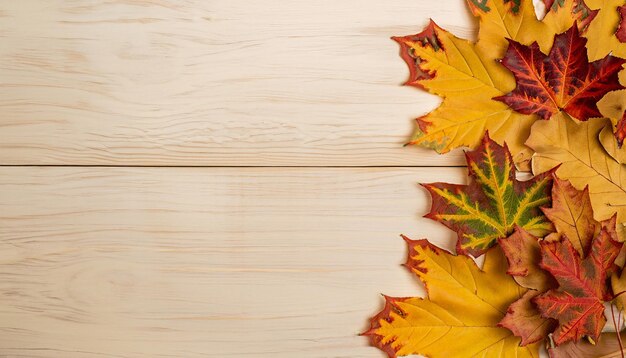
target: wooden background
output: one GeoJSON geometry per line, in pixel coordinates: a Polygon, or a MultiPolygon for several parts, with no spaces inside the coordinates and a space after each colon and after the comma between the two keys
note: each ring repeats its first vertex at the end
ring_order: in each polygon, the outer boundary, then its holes
{"type": "Polygon", "coordinates": [[[423,291],[400,265],[406,254],[400,232],[415,238],[427,237],[445,247],[452,247],[453,233],[421,216],[428,210],[429,198],[417,182],[464,182],[462,151],[442,157],[425,150],[401,147],[412,131],[414,118],[436,107],[438,98],[401,85],[408,73],[390,36],[419,32],[430,17],[459,36],[475,37],[475,23],[462,0],[421,1],[417,0],[264,0],[4,0],[0,8],[0,357],[383,357],[356,334],[367,327],[367,319],[382,307],[380,292],[395,296],[418,295],[423,291]]]}

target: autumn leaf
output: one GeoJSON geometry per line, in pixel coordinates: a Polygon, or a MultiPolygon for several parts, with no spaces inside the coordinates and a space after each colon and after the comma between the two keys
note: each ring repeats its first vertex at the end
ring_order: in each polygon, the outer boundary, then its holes
{"type": "MultiPolygon", "coordinates": [[[[624,26],[624,15],[626,11],[624,0],[584,0],[590,8],[597,12],[597,16],[591,23],[585,35],[589,41],[587,45],[589,58],[593,61],[601,58],[609,54],[617,57],[626,58],[626,44],[623,40],[626,29],[624,26]]],[[[613,131],[618,142],[619,146],[621,146],[626,135],[626,114],[624,113],[626,98],[623,93],[614,93],[606,96],[601,101],[607,104],[608,111],[601,110],[603,116],[611,119],[614,126],[613,131]]],[[[621,84],[626,84],[626,72],[622,71],[620,78],[621,84]]]]}
{"type": "Polygon", "coordinates": [[[499,60],[505,55],[509,39],[525,44],[537,41],[542,50],[548,51],[552,45],[553,36],[566,30],[576,22],[581,23],[589,21],[589,16],[593,17],[592,13],[581,11],[581,0],[560,0],[548,7],[549,11],[545,15],[542,20],[538,20],[532,0],[467,0],[467,4],[473,15],[479,19],[479,31],[476,46],[478,50],[486,54],[490,59],[499,60]]]}
{"type": "Polygon", "coordinates": [[[556,328],[557,322],[549,317],[544,319],[533,301],[536,297],[550,289],[557,287],[557,283],[551,275],[540,267],[541,251],[538,238],[529,233],[522,228],[516,227],[515,232],[507,238],[498,240],[508,263],[508,269],[507,273],[513,277],[517,283],[526,288],[530,289],[521,299],[515,302],[509,307],[505,316],[499,325],[510,330],[517,336],[521,338],[521,344],[525,345],[537,342],[543,339],[556,328]]]}
{"type": "Polygon", "coordinates": [[[595,219],[601,221],[609,218],[617,212],[617,222],[622,223],[626,221],[626,167],[617,162],[607,155],[598,138],[601,131],[604,127],[612,125],[608,119],[593,119],[579,124],[561,112],[558,119],[554,118],[549,121],[539,121],[534,124],[527,144],[537,152],[533,157],[532,168],[534,174],[543,173],[559,165],[556,174],[561,178],[569,180],[575,188],[580,189],[588,186],[595,219]]]}
{"type": "Polygon", "coordinates": [[[626,46],[617,37],[615,32],[620,23],[620,13],[617,8],[625,4],[623,0],[585,0],[586,5],[593,11],[598,13],[588,27],[585,36],[589,41],[587,45],[589,60],[594,61],[600,59],[609,54],[626,59],[626,46]]]}
{"type": "Polygon", "coordinates": [[[508,268],[507,273],[513,277],[517,283],[523,287],[544,292],[551,288],[556,287],[556,283],[550,274],[543,270],[539,265],[541,257],[541,250],[538,243],[539,239],[522,228],[516,227],[515,232],[505,239],[497,240],[504,253],[508,263],[508,268]]]}
{"type": "Polygon", "coordinates": [[[539,207],[549,205],[552,180],[549,173],[539,175],[527,181],[517,181],[516,170],[507,147],[499,145],[486,134],[481,144],[476,150],[466,153],[466,157],[470,179],[469,185],[462,185],[442,183],[423,184],[432,196],[431,211],[425,216],[441,223],[458,233],[457,252],[472,255],[476,257],[482,254],[495,243],[497,239],[507,237],[517,225],[538,236],[546,235],[553,228],[539,207]]]}
{"type": "Polygon", "coordinates": [[[393,298],[387,297],[384,309],[371,319],[371,327],[364,335],[369,336],[371,343],[385,352],[391,357],[419,354],[433,358],[440,357],[465,357],[484,356],[538,357],[538,344],[523,347],[519,346],[520,340],[508,330],[495,326],[504,315],[509,304],[522,296],[525,290],[518,286],[511,277],[506,274],[506,260],[497,246],[486,252],[483,270],[479,269],[473,260],[465,256],[455,256],[431,244],[426,240],[413,241],[406,238],[409,249],[409,254],[406,267],[422,281],[427,290],[428,298],[393,298]]]}
{"type": "Polygon", "coordinates": [[[555,36],[553,45],[548,55],[543,54],[536,42],[526,46],[512,40],[502,62],[515,76],[517,86],[512,92],[496,98],[518,112],[526,114],[536,114],[544,119],[548,119],[562,109],[575,118],[582,120],[602,116],[596,104],[607,92],[625,88],[618,82],[618,74],[625,60],[608,55],[602,59],[589,63],[585,46],[587,40],[579,34],[578,26],[572,26],[568,31],[555,36]]]}
{"type": "MultiPolygon", "coordinates": [[[[606,332],[601,334],[601,338],[593,344],[585,340],[574,342],[571,341],[556,347],[547,348],[550,358],[569,358],[573,357],[582,358],[621,358],[623,350],[620,347],[621,344],[617,337],[616,333],[612,332],[606,332]]],[[[622,341],[626,341],[626,333],[620,333],[622,341]]]]}
{"type": "Polygon", "coordinates": [[[499,326],[506,328],[513,332],[515,336],[522,338],[519,345],[524,346],[538,342],[546,338],[557,326],[558,322],[551,318],[544,318],[538,310],[534,301],[542,292],[531,290],[525,293],[521,298],[510,305],[505,316],[499,323],[499,326]]]}
{"type": "MultiPolygon", "coordinates": [[[[594,19],[597,16],[598,10],[593,10],[588,7],[584,0],[576,0],[573,7],[571,8],[572,14],[575,17],[581,31],[585,31],[589,25],[594,19]]],[[[543,0],[546,9],[551,9],[553,10],[561,6],[562,1],[547,0],[543,0]]]]}
{"type": "MultiPolygon", "coordinates": [[[[617,162],[622,164],[626,164],[626,147],[620,145],[619,141],[616,141],[615,134],[611,130],[611,126],[606,126],[599,132],[599,140],[602,146],[608,155],[617,162]]],[[[623,117],[626,119],[626,112],[623,117]]]]}
{"type": "Polygon", "coordinates": [[[468,5],[473,14],[479,18],[480,26],[478,41],[474,43],[454,36],[432,22],[419,34],[394,38],[400,45],[401,55],[408,65],[410,74],[407,85],[419,87],[443,98],[442,104],[434,111],[417,119],[417,128],[409,143],[431,148],[442,154],[458,147],[477,147],[486,130],[499,143],[507,142],[511,149],[515,163],[527,163],[532,152],[523,144],[529,133],[530,126],[538,118],[513,111],[506,105],[491,98],[504,95],[514,89],[516,83],[511,73],[495,60],[502,58],[507,46],[507,38],[523,43],[539,40],[541,49],[548,50],[555,34],[563,32],[573,24],[576,16],[572,10],[575,6],[575,1],[567,0],[560,6],[549,12],[541,22],[537,19],[531,1],[485,0],[468,0],[468,5]]]}
{"type": "Polygon", "coordinates": [[[589,250],[593,239],[599,232],[602,226],[593,216],[593,210],[590,199],[588,187],[580,191],[575,188],[569,181],[560,179],[556,176],[553,181],[552,196],[552,208],[542,208],[542,209],[547,218],[552,222],[557,232],[566,237],[581,256],[584,256],[589,250]]]}
{"type": "MultiPolygon", "coordinates": [[[[597,104],[602,116],[611,120],[613,127],[614,138],[612,139],[607,137],[601,138],[602,143],[606,150],[609,151],[615,148],[621,149],[623,142],[626,137],[626,90],[620,90],[611,92],[605,95],[597,104]]],[[[616,155],[612,152],[608,153],[615,159],[623,163],[622,161],[617,159],[616,155]]],[[[622,70],[621,74],[626,74],[626,72],[622,70]]]]}
{"type": "Polygon", "coordinates": [[[568,239],[563,238],[558,242],[540,242],[542,257],[540,266],[554,276],[559,285],[558,289],[552,289],[538,296],[534,301],[543,317],[557,319],[559,324],[553,335],[554,344],[559,345],[571,340],[577,341],[586,335],[597,341],[606,321],[603,302],[611,300],[606,283],[609,273],[613,268],[614,262],[621,249],[622,244],[615,242],[607,230],[603,229],[593,240],[587,257],[582,257],[568,239]]]}
{"type": "MultiPolygon", "coordinates": [[[[523,287],[531,289],[521,299],[510,306],[500,325],[509,329],[522,339],[522,345],[536,342],[543,339],[557,327],[554,317],[544,317],[534,301],[545,292],[556,289],[559,285],[553,276],[540,265],[543,255],[542,251],[541,239],[532,235],[521,228],[516,228],[515,232],[507,238],[498,240],[509,265],[508,273],[523,287]]],[[[575,250],[579,257],[587,257],[593,242],[602,232],[601,240],[615,241],[617,237],[615,230],[615,217],[602,222],[594,220],[592,207],[587,189],[578,191],[567,181],[554,176],[552,188],[552,208],[543,208],[545,215],[554,225],[556,232],[549,235],[544,239],[543,244],[552,242],[556,245],[562,245],[561,240],[567,240],[569,245],[575,250]]],[[[612,264],[616,257],[606,256],[610,263],[603,263],[601,267],[607,267],[605,274],[610,274],[612,264]]],[[[574,292],[566,292],[566,294],[577,294],[574,292]]]]}
{"type": "Polygon", "coordinates": [[[615,34],[618,40],[622,43],[626,42],[626,5],[623,5],[618,7],[619,19],[619,23],[616,31],[615,34]]]}

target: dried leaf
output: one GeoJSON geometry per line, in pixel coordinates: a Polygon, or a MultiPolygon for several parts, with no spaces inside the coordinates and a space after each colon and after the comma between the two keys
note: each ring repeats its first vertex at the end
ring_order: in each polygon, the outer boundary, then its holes
{"type": "MultiPolygon", "coordinates": [[[[498,240],[509,263],[509,272],[521,286],[532,289],[522,299],[511,306],[501,324],[522,338],[522,344],[532,343],[543,339],[556,328],[555,319],[566,318],[578,309],[582,311],[590,309],[589,314],[596,314],[603,319],[603,300],[607,298],[606,292],[596,294],[582,291],[590,281],[597,279],[596,286],[606,289],[605,279],[612,273],[615,259],[622,245],[617,243],[617,235],[615,231],[615,217],[599,223],[594,218],[587,190],[578,191],[568,181],[559,179],[555,175],[552,188],[552,208],[544,208],[547,217],[552,220],[557,231],[547,236],[543,241],[519,228],[509,238],[498,240]],[[586,276],[587,281],[577,286],[564,284],[562,280],[556,281],[554,279],[572,278],[563,273],[566,271],[594,275],[601,271],[601,276],[586,276]],[[563,316],[548,315],[532,302],[537,297],[536,301],[550,299],[555,311],[563,316]],[[560,259],[555,265],[553,261],[546,272],[546,261],[555,257],[560,259]],[[554,268],[561,271],[549,271],[554,268]],[[566,305],[562,300],[569,300],[566,305]],[[581,264],[581,257],[585,258],[581,264]]],[[[580,322],[588,318],[584,315],[580,322]]]]}
{"type": "MultiPolygon", "coordinates": [[[[617,134],[612,133],[610,126],[606,126],[600,131],[599,136],[599,140],[602,146],[608,155],[616,161],[622,164],[626,164],[626,147],[620,147],[620,143],[617,141],[615,135],[617,134]]],[[[622,134],[617,133],[621,137],[624,133],[623,133],[626,128],[623,128],[626,123],[621,121],[618,128],[622,128],[619,132],[622,134]]],[[[624,119],[626,119],[626,112],[624,115],[624,119]]]]}
{"type": "Polygon", "coordinates": [[[522,228],[517,227],[514,233],[507,238],[498,240],[499,243],[507,259],[508,265],[508,274],[513,276],[516,282],[523,287],[543,292],[551,288],[556,287],[556,282],[551,275],[538,266],[541,258],[541,250],[538,241],[540,240],[522,228]]]}
{"type": "Polygon", "coordinates": [[[605,127],[611,125],[609,119],[592,119],[586,122],[576,123],[571,119],[561,113],[564,118],[553,119],[549,121],[539,121],[533,126],[531,136],[526,143],[536,151],[532,164],[533,173],[543,173],[561,164],[556,173],[560,178],[569,180],[575,188],[581,189],[588,185],[595,220],[604,220],[609,218],[617,211],[617,222],[622,223],[626,221],[626,167],[610,158],[605,152],[598,139],[601,130],[605,127]]]}
{"type": "MultiPolygon", "coordinates": [[[[612,332],[606,332],[601,334],[600,338],[596,344],[592,344],[585,340],[577,342],[568,342],[562,345],[553,348],[549,348],[548,351],[550,358],[569,358],[573,357],[582,358],[619,358],[623,357],[619,342],[616,333],[612,332]]],[[[621,339],[626,342],[626,333],[621,333],[621,339]]]]}
{"type": "Polygon", "coordinates": [[[549,173],[539,175],[527,181],[517,181],[516,171],[510,154],[506,146],[500,146],[486,134],[480,146],[476,150],[466,153],[469,175],[471,179],[469,185],[462,185],[442,183],[427,184],[423,185],[432,195],[431,211],[425,216],[442,223],[458,233],[457,252],[472,255],[476,257],[482,254],[495,243],[497,239],[507,237],[518,226],[538,236],[542,236],[551,231],[552,227],[541,211],[540,206],[549,205],[552,179],[549,173]]]}
{"type": "Polygon", "coordinates": [[[526,164],[532,154],[523,142],[529,134],[530,125],[538,118],[513,111],[503,103],[491,99],[509,93],[516,85],[510,72],[495,60],[503,57],[507,44],[507,37],[524,44],[539,40],[539,46],[547,51],[551,45],[554,35],[566,30],[574,23],[575,16],[572,10],[575,5],[575,0],[565,0],[563,7],[555,7],[541,22],[536,18],[531,0],[468,0],[468,5],[473,14],[481,20],[477,44],[458,38],[431,22],[423,32],[413,35],[394,38],[400,45],[402,57],[410,68],[410,77],[406,84],[423,88],[443,98],[441,106],[434,111],[417,119],[417,128],[409,143],[431,148],[442,154],[458,147],[476,148],[487,129],[498,143],[507,142],[512,151],[515,163],[526,164]]]}
{"type": "Polygon", "coordinates": [[[587,186],[581,192],[573,187],[569,181],[555,178],[552,190],[552,208],[543,208],[543,211],[546,216],[554,225],[558,233],[569,239],[573,246],[581,256],[585,256],[589,249],[593,239],[599,233],[601,226],[600,222],[596,221],[593,216],[593,211],[587,186]]]}
{"type": "Polygon", "coordinates": [[[525,346],[542,340],[557,327],[558,322],[553,319],[547,319],[543,317],[532,300],[542,293],[534,290],[525,292],[524,296],[510,305],[504,318],[499,325],[512,331],[517,336],[522,338],[520,345],[525,346]]]}
{"type": "MultiPolygon", "coordinates": [[[[617,159],[615,154],[609,151],[613,148],[621,148],[623,142],[626,137],[626,91],[621,90],[611,92],[604,96],[598,103],[598,107],[603,117],[609,118],[613,125],[614,138],[611,140],[607,137],[602,138],[601,134],[601,139],[602,143],[605,148],[613,158],[617,159]]],[[[621,74],[625,74],[626,72],[622,70],[621,74]]]]}
{"type": "MultiPolygon", "coordinates": [[[[525,345],[537,342],[543,339],[556,328],[557,322],[550,318],[542,317],[536,305],[532,300],[540,294],[550,289],[557,287],[557,283],[553,277],[539,266],[541,255],[541,249],[537,238],[521,228],[516,228],[515,232],[507,238],[498,240],[509,265],[508,273],[523,287],[531,289],[522,298],[511,305],[499,326],[510,329],[514,334],[522,339],[521,344],[525,345]]],[[[553,193],[556,188],[553,186],[553,193]]]]}
{"type": "Polygon", "coordinates": [[[534,300],[542,316],[558,320],[559,325],[553,334],[554,344],[559,345],[570,340],[577,341],[587,334],[596,342],[606,322],[603,302],[611,299],[608,295],[606,281],[609,273],[613,268],[614,262],[623,245],[614,241],[606,230],[602,229],[599,235],[594,238],[589,253],[586,258],[581,257],[569,240],[563,239],[558,242],[540,242],[542,252],[541,267],[552,274],[559,283],[559,288],[550,290],[540,295],[534,300]]]}
{"type": "Polygon", "coordinates": [[[624,4],[624,0],[585,0],[586,5],[593,11],[597,11],[597,14],[588,27],[585,36],[589,41],[587,45],[589,60],[594,61],[600,59],[609,54],[626,59],[626,46],[619,41],[615,34],[615,30],[617,29],[620,22],[620,15],[617,9],[624,4]]]}
{"type": "MultiPolygon", "coordinates": [[[[587,5],[584,0],[574,0],[571,9],[571,13],[577,21],[579,29],[584,33],[589,25],[597,15],[598,10],[591,10],[587,5]]],[[[547,10],[555,11],[561,7],[567,7],[567,3],[561,0],[560,1],[548,0],[542,0],[547,10]]]]}
{"type": "Polygon", "coordinates": [[[586,15],[576,10],[580,5],[581,0],[560,0],[552,6],[548,6],[548,11],[542,20],[538,20],[532,0],[467,0],[468,6],[474,16],[479,19],[479,31],[476,47],[490,58],[495,60],[500,59],[504,56],[508,45],[508,39],[527,44],[537,41],[542,50],[548,51],[552,45],[553,36],[566,30],[576,22],[580,23],[586,21],[586,15]]]}
{"type": "Polygon", "coordinates": [[[385,352],[391,357],[419,354],[433,358],[440,357],[466,357],[479,356],[494,357],[499,356],[538,357],[538,344],[520,347],[520,339],[512,335],[511,331],[496,326],[504,315],[510,303],[521,297],[524,292],[506,273],[506,261],[500,250],[496,247],[486,252],[483,270],[479,269],[473,260],[465,256],[455,256],[431,244],[426,240],[411,241],[407,239],[409,254],[406,266],[424,283],[428,294],[428,298],[393,298],[387,297],[384,309],[371,320],[371,328],[363,334],[369,336],[372,344],[385,352]]]}
{"type": "Polygon", "coordinates": [[[562,109],[575,118],[582,120],[601,116],[596,103],[608,92],[625,88],[618,82],[618,74],[625,60],[608,55],[602,59],[589,64],[585,45],[587,40],[580,35],[577,26],[572,26],[569,30],[556,36],[549,55],[544,55],[536,42],[527,47],[511,39],[506,55],[501,62],[512,71],[516,79],[517,87],[510,93],[496,98],[520,113],[538,115],[544,119],[548,119],[562,109]]]}

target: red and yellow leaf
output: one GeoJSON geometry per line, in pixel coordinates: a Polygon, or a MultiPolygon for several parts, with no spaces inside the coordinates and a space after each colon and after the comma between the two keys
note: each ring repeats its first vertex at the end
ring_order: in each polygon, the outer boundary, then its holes
{"type": "Polygon", "coordinates": [[[499,145],[486,134],[481,144],[476,150],[466,153],[469,175],[471,179],[469,185],[460,185],[443,183],[425,184],[432,197],[431,211],[425,216],[442,223],[458,233],[457,252],[477,257],[494,245],[497,239],[506,238],[518,226],[537,236],[542,236],[551,231],[552,225],[541,212],[540,207],[549,205],[552,180],[550,173],[539,175],[527,181],[517,181],[516,170],[507,147],[499,145]]]}
{"type": "Polygon", "coordinates": [[[400,44],[401,55],[410,69],[410,77],[406,84],[422,88],[443,98],[441,106],[432,112],[419,118],[417,128],[409,143],[431,148],[442,154],[458,147],[477,147],[485,132],[489,131],[494,139],[501,144],[506,141],[512,150],[514,161],[523,166],[528,164],[531,152],[523,143],[528,136],[530,127],[538,117],[513,111],[503,103],[493,100],[494,97],[502,96],[515,88],[514,76],[497,61],[505,54],[508,38],[524,44],[539,40],[539,46],[546,51],[550,48],[554,35],[568,29],[580,15],[573,10],[580,0],[569,0],[561,1],[542,20],[537,19],[531,0],[467,0],[468,5],[473,14],[480,19],[479,40],[475,43],[458,38],[431,22],[425,30],[418,34],[393,38],[400,44]]]}
{"type": "Polygon", "coordinates": [[[486,252],[483,270],[479,268],[472,259],[465,256],[455,256],[431,244],[425,240],[412,241],[407,239],[409,254],[406,267],[423,282],[427,290],[428,298],[393,298],[387,297],[384,309],[371,320],[371,327],[364,335],[369,336],[372,344],[385,352],[391,357],[419,354],[433,358],[442,357],[471,357],[475,356],[492,357],[502,356],[521,357],[538,357],[538,344],[520,347],[520,339],[516,337],[508,330],[497,326],[498,322],[502,319],[510,303],[521,297],[525,290],[516,284],[512,278],[506,274],[506,261],[500,250],[496,247],[486,252]]]}
{"type": "Polygon", "coordinates": [[[502,63],[515,75],[517,86],[512,92],[496,98],[518,112],[526,114],[536,114],[547,120],[558,111],[563,110],[576,119],[583,120],[602,116],[596,104],[606,93],[625,88],[619,83],[618,74],[626,60],[608,55],[602,59],[589,63],[585,46],[587,41],[584,37],[580,36],[577,26],[573,26],[567,31],[554,37],[553,45],[548,55],[542,53],[537,43],[526,46],[512,40],[502,63]]]}

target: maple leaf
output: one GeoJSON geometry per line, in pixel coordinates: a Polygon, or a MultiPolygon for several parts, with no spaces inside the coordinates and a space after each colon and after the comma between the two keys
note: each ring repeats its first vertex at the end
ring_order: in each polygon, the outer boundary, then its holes
{"type": "MultiPolygon", "coordinates": [[[[571,10],[573,16],[577,19],[580,31],[585,31],[589,25],[594,19],[597,16],[598,10],[593,10],[588,7],[584,0],[576,0],[571,10]]],[[[561,2],[552,0],[543,0],[546,9],[555,9],[561,6],[561,2]]]]}
{"type": "Polygon", "coordinates": [[[521,337],[521,345],[527,345],[542,340],[557,327],[557,322],[550,318],[543,318],[533,301],[538,295],[558,286],[553,277],[539,266],[541,255],[541,249],[539,245],[539,239],[521,228],[516,227],[515,232],[507,238],[498,240],[509,266],[507,273],[513,276],[516,282],[523,287],[530,289],[521,299],[515,302],[509,307],[505,316],[499,325],[512,331],[516,336],[521,337]]]}
{"type": "MultiPolygon", "coordinates": [[[[590,24],[585,35],[588,40],[587,48],[590,60],[594,61],[610,54],[617,57],[626,58],[626,44],[619,37],[623,38],[626,31],[624,24],[624,14],[626,10],[623,0],[585,0],[586,4],[598,14],[590,24]]],[[[611,92],[600,101],[606,104],[604,107],[609,110],[601,110],[602,103],[599,103],[600,111],[604,117],[610,118],[614,125],[613,132],[620,148],[626,136],[626,115],[624,111],[626,99],[623,93],[611,92]]],[[[622,84],[626,84],[625,72],[622,70],[620,81],[622,84]]]]}
{"type": "Polygon", "coordinates": [[[623,0],[585,0],[586,5],[597,14],[588,27],[585,36],[589,41],[587,47],[590,60],[594,61],[604,57],[609,54],[626,59],[626,45],[621,42],[616,35],[616,29],[618,29],[620,22],[620,12],[618,8],[625,4],[623,0]]]}
{"type": "Polygon", "coordinates": [[[443,98],[442,104],[434,111],[417,119],[416,131],[408,143],[431,148],[442,154],[458,147],[476,148],[487,129],[498,143],[507,142],[512,150],[514,161],[522,166],[529,160],[531,153],[523,142],[528,135],[530,127],[537,117],[516,112],[503,103],[492,99],[505,94],[515,87],[514,76],[496,60],[502,58],[507,46],[507,37],[525,44],[535,40],[540,41],[540,47],[547,50],[552,42],[552,36],[566,30],[574,23],[575,17],[572,10],[575,6],[576,0],[565,0],[563,6],[557,6],[540,21],[536,17],[531,0],[467,0],[471,12],[481,20],[477,43],[455,37],[432,22],[419,34],[392,38],[400,44],[401,56],[409,66],[410,76],[406,84],[422,88],[443,98]]]}
{"type": "Polygon", "coordinates": [[[539,208],[549,204],[552,181],[549,173],[541,174],[527,181],[518,181],[514,164],[507,146],[501,146],[491,139],[487,132],[481,144],[476,150],[466,153],[466,157],[470,179],[469,185],[462,185],[443,183],[423,184],[432,196],[431,211],[424,216],[442,223],[458,233],[457,252],[472,255],[476,257],[482,254],[500,238],[506,238],[517,225],[536,235],[541,236],[551,231],[552,227],[539,208]]]}
{"type": "Polygon", "coordinates": [[[526,143],[536,152],[533,158],[532,165],[533,173],[537,174],[545,172],[560,164],[556,172],[557,176],[564,179],[568,179],[575,188],[582,189],[587,185],[594,213],[594,217],[598,220],[605,220],[617,212],[617,223],[623,223],[626,219],[626,167],[607,155],[598,138],[602,129],[612,125],[608,119],[601,118],[577,123],[562,112],[557,119],[536,122],[526,143]]]}
{"type": "MultiPolygon", "coordinates": [[[[531,289],[521,299],[510,306],[500,325],[509,329],[522,339],[522,344],[534,343],[544,338],[557,327],[556,321],[551,318],[542,317],[540,310],[532,301],[537,297],[547,291],[557,288],[558,284],[552,276],[540,266],[542,255],[542,249],[539,243],[540,239],[518,227],[512,235],[505,239],[498,240],[509,264],[508,274],[512,275],[521,286],[531,289]]],[[[595,221],[587,187],[581,191],[577,190],[566,180],[553,176],[552,197],[552,208],[542,208],[547,218],[554,224],[556,232],[547,236],[544,242],[554,242],[558,243],[562,240],[568,240],[570,245],[574,248],[580,257],[586,257],[591,249],[591,245],[602,231],[603,235],[601,239],[615,241],[617,237],[615,230],[615,217],[601,222],[595,221]]],[[[606,274],[610,273],[610,268],[615,257],[606,257],[612,263],[602,265],[607,267],[606,274]]]]}
{"type": "Polygon", "coordinates": [[[599,232],[602,224],[593,218],[593,210],[587,185],[582,191],[577,190],[569,181],[560,179],[555,176],[554,178],[552,192],[552,208],[542,208],[545,215],[553,224],[557,232],[565,236],[571,243],[582,257],[588,252],[593,239],[599,232]]]}
{"type": "Polygon", "coordinates": [[[596,103],[608,92],[625,88],[618,82],[618,74],[626,60],[608,55],[602,59],[589,63],[585,46],[587,40],[579,34],[578,26],[572,26],[568,31],[555,36],[553,45],[548,55],[543,54],[536,42],[527,47],[512,39],[502,63],[513,72],[518,86],[510,93],[494,98],[505,103],[518,112],[526,114],[536,114],[547,120],[554,114],[561,110],[580,120],[602,116],[596,103]]]}
{"type": "Polygon", "coordinates": [[[534,301],[542,292],[530,290],[525,293],[520,299],[512,303],[507,310],[507,313],[499,323],[499,326],[509,329],[516,336],[521,338],[520,346],[525,346],[542,340],[557,327],[558,322],[551,318],[544,318],[538,310],[534,301]]]}
{"type": "Polygon", "coordinates": [[[588,256],[583,259],[569,240],[563,238],[558,242],[539,242],[542,252],[541,267],[552,274],[559,284],[559,288],[547,291],[539,296],[534,300],[542,316],[559,320],[559,325],[553,334],[553,341],[558,345],[570,340],[576,341],[586,335],[597,341],[606,321],[603,302],[611,299],[608,294],[606,282],[608,277],[608,273],[613,269],[615,259],[621,250],[622,244],[615,242],[606,229],[601,229],[600,234],[593,239],[588,256]]]}
{"type": "Polygon", "coordinates": [[[419,354],[434,357],[512,356],[519,357],[538,357],[538,344],[522,347],[518,346],[520,341],[509,330],[495,326],[504,315],[509,304],[522,296],[525,290],[518,286],[512,278],[505,273],[507,262],[497,246],[486,252],[483,270],[479,269],[471,258],[464,256],[455,256],[431,244],[426,240],[413,241],[406,238],[409,250],[409,254],[406,267],[424,283],[428,297],[398,298],[387,297],[384,309],[371,319],[371,327],[364,335],[369,336],[372,344],[385,352],[391,357],[419,354]]]}
{"type": "Polygon", "coordinates": [[[522,228],[516,227],[515,232],[505,239],[497,240],[508,261],[508,274],[514,277],[515,281],[523,287],[543,292],[557,285],[552,276],[539,267],[539,262],[541,258],[541,251],[538,243],[539,239],[522,228]]]}

